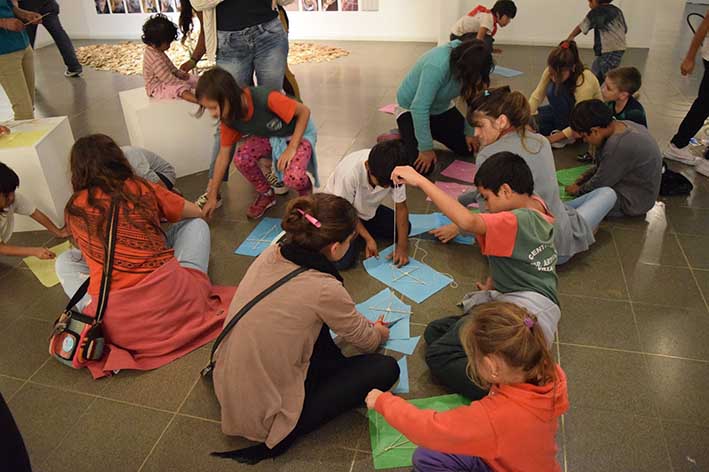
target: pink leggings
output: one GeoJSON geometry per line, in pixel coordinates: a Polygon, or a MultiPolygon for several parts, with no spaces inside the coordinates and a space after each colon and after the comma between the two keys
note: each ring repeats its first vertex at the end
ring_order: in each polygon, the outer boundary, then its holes
{"type": "MultiPolygon", "coordinates": [[[[259,159],[271,159],[272,149],[268,138],[252,136],[248,138],[239,147],[234,156],[234,164],[241,173],[255,188],[260,193],[269,192],[270,186],[258,164],[259,159]]],[[[307,167],[312,155],[312,146],[308,141],[302,140],[294,157],[290,162],[283,175],[283,181],[286,186],[297,191],[301,195],[309,193],[311,189],[311,182],[306,173],[307,167]]]]}

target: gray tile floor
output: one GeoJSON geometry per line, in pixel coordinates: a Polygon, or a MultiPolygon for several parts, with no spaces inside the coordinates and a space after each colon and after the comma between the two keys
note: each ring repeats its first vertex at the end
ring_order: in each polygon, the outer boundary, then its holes
{"type": "MultiPolygon", "coordinates": [[[[572,407],[561,423],[559,456],[566,471],[709,471],[709,409],[706,405],[709,375],[709,180],[680,165],[675,166],[696,183],[690,197],[664,199],[644,218],[607,221],[600,229],[596,246],[559,270],[563,316],[555,350],[568,375],[572,407]]],[[[52,321],[65,299],[59,287],[44,289],[18,259],[0,258],[0,389],[14,411],[37,471],[192,471],[241,470],[247,467],[210,458],[208,452],[244,444],[239,439],[223,437],[219,428],[219,409],[210,385],[197,375],[209,356],[206,347],[154,373],[126,373],[94,383],[87,373],[63,368],[47,357],[46,338],[52,321]]],[[[407,43],[336,43],[353,53],[332,63],[301,65],[294,68],[320,131],[318,149],[324,178],[346,152],[372,145],[377,134],[394,126],[393,118],[375,110],[393,101],[397,85],[415,59],[432,45],[407,43]]],[[[127,136],[117,95],[118,91],[139,86],[142,79],[87,70],[83,79],[66,80],[56,50],[50,46],[37,52],[38,115],[70,115],[75,136],[102,131],[127,144],[127,136]]],[[[648,112],[651,131],[663,146],[671,136],[695,95],[699,76],[684,80],[677,74],[680,57],[689,41],[678,0],[661,7],[653,48],[649,51],[629,50],[624,63],[637,65],[644,73],[643,102],[648,112]]],[[[362,411],[353,411],[304,439],[282,457],[249,470],[372,471],[366,420],[362,411]]],[[[440,271],[451,273],[459,284],[414,307],[414,332],[421,332],[428,321],[455,311],[455,304],[486,272],[486,263],[476,250],[421,241],[416,255],[440,271]]],[[[212,224],[213,242],[210,276],[220,284],[237,284],[252,259],[233,255],[233,250],[255,225],[243,216],[253,194],[237,174],[228,185],[224,207],[212,224]]],[[[508,83],[529,94],[541,72],[548,48],[506,47],[500,63],[526,72],[508,83]]],[[[423,343],[410,359],[411,398],[446,393],[431,378],[423,360],[423,343]]],[[[356,300],[366,299],[383,287],[360,268],[345,273],[346,285],[356,300]]],[[[204,173],[182,179],[179,185],[190,198],[198,195],[206,184],[204,173]]],[[[17,234],[17,243],[52,244],[47,232],[17,234]]],[[[557,152],[558,168],[574,166],[577,147],[557,152]]],[[[434,210],[420,193],[411,192],[411,206],[416,213],[434,210]]],[[[268,215],[280,215],[285,198],[268,215]]]]}

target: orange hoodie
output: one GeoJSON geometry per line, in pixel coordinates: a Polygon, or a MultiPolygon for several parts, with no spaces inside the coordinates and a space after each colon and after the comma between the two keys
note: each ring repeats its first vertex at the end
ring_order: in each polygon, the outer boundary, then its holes
{"type": "Polygon", "coordinates": [[[485,399],[445,412],[419,409],[403,399],[387,393],[380,396],[375,404],[376,411],[383,415],[387,422],[418,446],[445,453],[481,457],[494,472],[537,472],[541,471],[560,472],[561,468],[556,459],[557,449],[555,439],[559,417],[569,408],[566,377],[561,367],[557,366],[558,381],[542,386],[527,384],[495,385],[485,399]]]}

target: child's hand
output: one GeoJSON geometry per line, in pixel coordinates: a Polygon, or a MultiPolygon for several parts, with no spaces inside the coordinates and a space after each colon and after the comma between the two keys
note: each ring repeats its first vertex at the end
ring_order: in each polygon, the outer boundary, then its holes
{"type": "Polygon", "coordinates": [[[63,238],[69,238],[71,235],[71,233],[67,227],[68,226],[64,226],[64,227],[58,230],[55,234],[56,237],[63,238]]]}
{"type": "Polygon", "coordinates": [[[395,251],[388,255],[386,259],[392,259],[394,264],[398,267],[401,267],[409,263],[408,251],[408,247],[404,247],[400,244],[397,244],[395,251]]]}
{"type": "Polygon", "coordinates": [[[425,178],[420,174],[411,166],[397,166],[393,171],[391,175],[392,181],[397,185],[404,184],[414,186],[418,186],[425,178]]]}
{"type": "Polygon", "coordinates": [[[376,241],[372,238],[370,238],[370,239],[366,241],[365,254],[365,258],[375,257],[379,257],[378,249],[376,241]]]}
{"type": "Polygon", "coordinates": [[[25,25],[20,19],[16,18],[8,18],[0,20],[0,27],[9,31],[17,32],[21,32],[25,29],[25,25]]]}
{"type": "Polygon", "coordinates": [[[10,134],[11,132],[10,128],[6,127],[7,126],[0,125],[0,136],[7,135],[5,134],[10,134]]]}
{"type": "Polygon", "coordinates": [[[429,233],[433,235],[440,241],[445,244],[449,242],[458,236],[460,232],[456,224],[449,224],[430,231],[429,233]]]}
{"type": "Polygon", "coordinates": [[[375,408],[375,406],[377,399],[385,392],[381,392],[383,391],[376,389],[372,389],[368,394],[366,398],[366,404],[367,408],[371,410],[375,408]]]}
{"type": "Polygon", "coordinates": [[[383,320],[385,315],[382,315],[373,325],[375,331],[377,331],[380,336],[381,342],[382,344],[388,340],[389,336],[389,329],[383,320]]]}
{"type": "Polygon", "coordinates": [[[41,14],[34,12],[25,10],[21,10],[17,15],[17,17],[24,21],[25,24],[37,24],[41,23],[43,17],[41,14]]]}
{"type": "Polygon", "coordinates": [[[467,147],[470,152],[474,152],[477,153],[479,149],[480,145],[480,141],[478,137],[474,136],[465,136],[467,147]]]}
{"type": "Polygon", "coordinates": [[[31,253],[32,251],[32,256],[45,260],[53,259],[56,257],[55,253],[54,253],[46,248],[40,247],[36,248],[32,248],[31,253]]]}
{"type": "Polygon", "coordinates": [[[483,291],[494,290],[494,283],[492,277],[488,276],[485,282],[478,282],[477,281],[476,286],[478,290],[483,291]]]}
{"type": "Polygon", "coordinates": [[[213,198],[209,197],[207,202],[202,209],[202,217],[206,220],[210,220],[217,206],[217,198],[213,198]]]}
{"type": "Polygon", "coordinates": [[[182,71],[186,73],[190,72],[192,70],[196,67],[196,64],[190,59],[182,64],[179,68],[182,71]]]}
{"type": "Polygon", "coordinates": [[[692,74],[695,67],[695,61],[692,59],[686,58],[682,63],[680,69],[682,75],[685,76],[692,74]]]}
{"type": "Polygon", "coordinates": [[[289,145],[279,157],[277,163],[277,167],[282,173],[286,170],[291,160],[295,157],[296,149],[294,149],[289,145]]]}
{"type": "Polygon", "coordinates": [[[414,161],[414,166],[419,172],[423,173],[427,173],[437,161],[437,157],[434,151],[424,151],[420,152],[415,162],[414,161]]]}
{"type": "Polygon", "coordinates": [[[499,48],[493,48],[493,54],[502,54],[503,52],[503,50],[499,48]]]}
{"type": "Polygon", "coordinates": [[[565,190],[567,194],[575,196],[579,193],[579,185],[575,183],[565,187],[565,190]]]}

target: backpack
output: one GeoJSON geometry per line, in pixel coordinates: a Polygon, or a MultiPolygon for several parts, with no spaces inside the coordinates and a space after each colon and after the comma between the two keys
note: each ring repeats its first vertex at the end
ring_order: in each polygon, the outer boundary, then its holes
{"type": "Polygon", "coordinates": [[[689,195],[693,189],[693,184],[682,174],[671,170],[663,160],[660,193],[661,196],[678,196],[689,195]]]}

